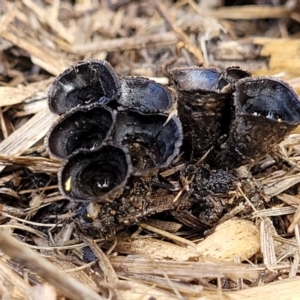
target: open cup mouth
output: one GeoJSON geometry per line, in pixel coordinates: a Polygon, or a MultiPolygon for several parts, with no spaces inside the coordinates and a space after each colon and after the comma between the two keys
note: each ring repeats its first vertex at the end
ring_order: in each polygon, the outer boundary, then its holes
{"type": "Polygon", "coordinates": [[[132,166],[130,156],[126,148],[109,144],[105,144],[98,148],[93,150],[78,150],[70,156],[62,167],[58,174],[60,191],[67,199],[75,201],[91,201],[110,202],[121,195],[129,177],[132,171],[132,166]]]}
{"type": "Polygon", "coordinates": [[[122,145],[127,147],[131,156],[135,175],[145,175],[150,174],[156,170],[168,166],[178,153],[182,142],[182,131],[181,124],[178,118],[174,116],[169,120],[167,115],[153,114],[148,115],[139,113],[134,111],[123,111],[118,113],[116,120],[116,124],[112,136],[112,140],[115,144],[122,145]]]}
{"type": "Polygon", "coordinates": [[[235,67],[228,67],[225,71],[224,73],[226,80],[232,84],[236,83],[239,80],[244,78],[251,77],[251,72],[244,70],[237,66],[233,66],[235,67]]]}
{"type": "Polygon", "coordinates": [[[110,135],[115,122],[115,112],[108,108],[97,105],[91,105],[87,107],[80,107],[72,110],[61,117],[55,122],[46,137],[45,142],[49,152],[53,156],[59,159],[65,159],[78,149],[82,149],[91,150],[100,146],[110,135]]]}
{"type": "Polygon", "coordinates": [[[229,82],[222,73],[218,70],[214,68],[190,67],[184,67],[182,68],[178,68],[170,71],[170,75],[179,93],[182,92],[195,92],[207,94],[208,92],[219,93],[226,92],[226,88],[229,82]]]}
{"type": "Polygon", "coordinates": [[[121,91],[120,96],[116,101],[124,108],[137,111],[141,113],[169,113],[172,109],[176,109],[176,96],[174,92],[169,88],[149,79],[141,77],[123,77],[121,80],[121,91]]]}
{"type": "Polygon", "coordinates": [[[232,119],[227,140],[219,147],[220,151],[216,153],[214,160],[213,165],[223,168],[236,168],[246,164],[253,163],[264,156],[273,149],[274,146],[281,142],[290,131],[300,124],[300,102],[298,97],[294,91],[285,83],[278,79],[266,77],[260,77],[258,78],[245,78],[238,81],[234,84],[232,119]]]}
{"type": "Polygon", "coordinates": [[[83,61],[76,64],[67,69],[60,75],[56,79],[51,86],[48,95],[48,103],[51,111],[57,114],[63,114],[76,107],[93,104],[93,103],[106,104],[110,101],[118,97],[120,93],[120,80],[114,70],[108,62],[101,60],[90,60],[88,61],[83,61]]]}
{"type": "Polygon", "coordinates": [[[137,77],[129,77],[119,78],[108,62],[100,60],[89,60],[80,62],[72,66],[59,75],[50,88],[48,95],[48,103],[51,111],[62,116],[53,125],[45,139],[45,143],[49,152],[53,157],[65,161],[58,175],[62,194],[71,200],[82,201],[110,201],[122,192],[128,177],[132,175],[148,176],[169,165],[178,153],[182,140],[182,131],[181,124],[177,116],[177,99],[175,91],[147,78],[137,77]]]}
{"type": "Polygon", "coordinates": [[[189,67],[175,69],[170,71],[170,75],[175,85],[178,95],[178,114],[182,123],[184,135],[184,147],[190,158],[200,159],[216,145],[218,139],[227,128],[229,123],[228,112],[230,105],[230,93],[232,90],[232,84],[228,81],[223,73],[214,68],[189,67]]]}
{"type": "Polygon", "coordinates": [[[289,124],[299,124],[300,120],[300,103],[298,97],[292,89],[287,84],[280,80],[266,77],[262,77],[258,78],[246,78],[237,82],[235,86],[234,101],[236,108],[236,114],[247,114],[260,117],[265,117],[271,120],[288,123],[289,124]]]}

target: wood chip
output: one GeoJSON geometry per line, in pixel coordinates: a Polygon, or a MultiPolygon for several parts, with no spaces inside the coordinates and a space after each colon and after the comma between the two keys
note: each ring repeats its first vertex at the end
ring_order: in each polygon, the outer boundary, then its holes
{"type": "Polygon", "coordinates": [[[192,249],[187,248],[178,246],[167,242],[150,238],[140,239],[136,239],[130,240],[127,239],[123,240],[119,240],[115,250],[119,252],[128,254],[133,255],[138,255],[147,256],[152,258],[161,259],[167,258],[171,259],[175,261],[186,261],[193,258],[198,258],[202,255],[200,253],[192,249]]]}
{"type": "Polygon", "coordinates": [[[248,259],[258,252],[260,248],[259,234],[259,230],[253,223],[246,220],[240,219],[231,219],[223,223],[216,227],[215,231],[210,235],[203,241],[197,244],[196,250],[204,256],[214,257],[223,261],[233,261],[235,256],[239,256],[241,260],[248,259]]]}

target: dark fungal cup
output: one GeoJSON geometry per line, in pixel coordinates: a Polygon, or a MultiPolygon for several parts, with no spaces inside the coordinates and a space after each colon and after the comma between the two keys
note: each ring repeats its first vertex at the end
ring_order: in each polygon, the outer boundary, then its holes
{"type": "Polygon", "coordinates": [[[167,167],[177,155],[182,142],[182,131],[181,124],[178,118],[174,116],[168,120],[168,115],[152,114],[143,114],[133,111],[123,111],[118,113],[116,120],[116,123],[112,137],[112,141],[116,144],[120,145],[124,145],[128,148],[134,169],[133,175],[150,175],[155,172],[160,168],[167,167]]]}
{"type": "Polygon", "coordinates": [[[91,60],[87,61],[83,61],[76,64],[67,69],[60,75],[56,79],[51,86],[48,95],[48,103],[51,111],[57,114],[63,114],[69,111],[73,108],[80,106],[89,105],[93,103],[105,104],[119,96],[120,84],[119,79],[114,70],[108,62],[100,60],[91,60]]]}
{"type": "Polygon", "coordinates": [[[185,158],[201,158],[213,168],[231,169],[250,163],[262,157],[284,138],[286,134],[300,124],[300,106],[298,97],[292,89],[282,81],[266,77],[252,79],[250,73],[237,67],[229,67],[223,73],[214,68],[186,67],[170,71],[176,90],[162,85],[143,77],[129,77],[119,78],[113,69],[107,62],[99,60],[91,60],[77,63],[58,76],[49,90],[49,106],[53,113],[63,115],[54,123],[47,136],[45,142],[49,152],[52,156],[65,161],[58,174],[60,191],[68,200],[109,202],[120,196],[130,175],[141,176],[151,176],[161,169],[169,166],[178,154],[184,137],[184,146],[182,150],[186,152],[185,158]]]}
{"type": "Polygon", "coordinates": [[[244,70],[237,66],[233,66],[235,67],[229,67],[226,69],[224,74],[227,81],[231,83],[234,83],[241,79],[248,77],[251,77],[251,73],[245,70],[244,70]]]}
{"type": "Polygon", "coordinates": [[[143,113],[167,113],[171,111],[174,107],[176,103],[175,93],[170,89],[154,81],[141,77],[123,77],[121,80],[121,92],[120,96],[117,100],[118,103],[125,108],[143,113]]]}
{"type": "Polygon", "coordinates": [[[214,68],[186,67],[169,71],[179,95],[178,108],[178,114],[182,123],[185,141],[193,152],[193,157],[198,159],[202,157],[210,148],[214,146],[221,133],[223,118],[224,120],[224,108],[229,105],[228,93],[231,87],[229,83],[221,72],[214,68]]]}
{"type": "Polygon", "coordinates": [[[91,150],[79,150],[73,153],[62,167],[58,174],[59,184],[59,188],[61,192],[67,199],[75,201],[89,201],[110,202],[121,195],[128,179],[132,171],[132,166],[129,154],[128,153],[127,148],[108,144],[106,144],[97,149],[91,150]]]}
{"type": "Polygon", "coordinates": [[[188,67],[178,68],[170,71],[170,74],[175,84],[178,91],[187,92],[194,92],[196,91],[205,95],[207,92],[220,93],[225,89],[228,84],[227,80],[225,79],[223,74],[218,70],[214,68],[205,68],[193,66],[194,67],[188,67]]]}
{"type": "Polygon", "coordinates": [[[274,78],[262,77],[260,78],[245,78],[239,81],[235,84],[233,115],[228,139],[220,146],[220,152],[216,154],[214,164],[219,167],[228,168],[235,168],[255,161],[261,158],[266,154],[277,144],[281,142],[288,133],[300,124],[300,103],[298,97],[291,87],[282,81],[274,78]]]}
{"type": "Polygon", "coordinates": [[[115,122],[115,113],[110,108],[97,105],[91,105],[87,107],[80,107],[72,110],[61,117],[55,122],[46,137],[45,142],[49,152],[53,156],[59,159],[65,159],[75,151],[79,149],[86,149],[90,150],[98,147],[109,137],[115,122]]]}

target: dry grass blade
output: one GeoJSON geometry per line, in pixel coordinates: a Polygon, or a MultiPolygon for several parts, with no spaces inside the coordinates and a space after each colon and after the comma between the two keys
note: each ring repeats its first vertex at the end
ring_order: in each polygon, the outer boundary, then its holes
{"type": "Polygon", "coordinates": [[[274,246],[274,241],[272,236],[274,231],[276,232],[270,219],[266,218],[262,220],[261,221],[260,226],[261,246],[261,251],[263,255],[263,257],[264,263],[267,267],[272,269],[276,264],[276,258],[274,246]]]}
{"type": "Polygon", "coordinates": [[[103,298],[93,291],[87,288],[86,286],[72,278],[71,276],[68,276],[62,271],[57,268],[45,259],[39,256],[23,244],[17,241],[12,237],[6,233],[0,232],[0,247],[2,251],[6,254],[12,259],[22,264],[40,276],[45,280],[63,292],[67,296],[75,300],[80,300],[84,299],[89,300],[103,300],[103,298]]]}
{"type": "Polygon", "coordinates": [[[103,40],[96,42],[86,43],[82,45],[75,45],[72,47],[72,51],[77,54],[95,53],[101,51],[114,51],[122,49],[125,50],[139,49],[147,47],[149,45],[158,47],[164,45],[173,45],[177,43],[178,39],[174,33],[170,32],[166,32],[166,33],[132,37],[126,38],[122,38],[107,40],[103,40]]]}
{"type": "Polygon", "coordinates": [[[163,261],[165,260],[155,261],[147,259],[131,257],[115,257],[110,259],[111,262],[116,271],[125,274],[129,273],[138,274],[144,274],[161,275],[166,274],[170,277],[198,278],[213,277],[213,278],[226,276],[231,277],[257,278],[258,274],[257,271],[252,270],[243,265],[239,265],[232,263],[226,263],[222,262],[216,263],[186,262],[163,261]]]}
{"type": "Polygon", "coordinates": [[[48,109],[44,109],[46,110],[41,111],[34,116],[27,122],[25,124],[15,131],[6,139],[0,143],[0,153],[13,155],[16,154],[23,154],[21,153],[32,146],[44,137],[50,126],[53,122],[55,120],[56,116],[50,113],[48,109]]]}
{"type": "Polygon", "coordinates": [[[88,238],[84,238],[84,239],[86,242],[92,249],[94,253],[99,260],[99,264],[104,273],[104,274],[106,277],[108,282],[113,284],[118,282],[119,281],[117,276],[113,268],[112,267],[110,262],[107,257],[99,247],[94,241],[88,238]]]}
{"type": "Polygon", "coordinates": [[[253,213],[253,217],[263,217],[278,216],[282,215],[293,214],[296,210],[294,207],[290,206],[286,207],[274,207],[267,209],[260,210],[256,212],[253,213]]]}
{"type": "Polygon", "coordinates": [[[299,256],[299,252],[295,252],[294,257],[292,258],[294,258],[292,263],[291,268],[289,275],[290,278],[295,278],[297,276],[300,259],[299,256]]]}
{"type": "Polygon", "coordinates": [[[45,47],[43,44],[29,37],[24,34],[14,26],[12,25],[10,28],[12,32],[7,31],[2,34],[2,37],[23,49],[30,49],[30,52],[33,58],[37,57],[36,62],[42,67],[50,73],[56,76],[60,74],[63,70],[63,69],[68,67],[71,63],[69,62],[65,63],[58,57],[56,53],[52,53],[50,49],[45,47]]]}
{"type": "MultiPolygon", "coordinates": [[[[167,280],[164,278],[157,276],[150,275],[146,274],[136,274],[126,277],[120,276],[120,277],[128,280],[128,279],[144,283],[153,284],[154,284],[158,287],[169,290],[172,290],[167,280]]],[[[176,282],[174,279],[171,284],[181,293],[191,296],[200,296],[201,292],[203,291],[203,287],[202,286],[186,283],[176,282]]]]}
{"type": "Polygon", "coordinates": [[[45,85],[44,84],[48,86],[49,84],[49,80],[48,80],[43,83],[39,82],[38,84],[36,83],[31,84],[26,86],[13,87],[9,87],[1,86],[0,89],[0,106],[2,107],[21,103],[27,99],[34,96],[35,95],[37,91],[41,90],[41,87],[45,85]]]}
{"type": "Polygon", "coordinates": [[[2,205],[0,206],[1,210],[1,215],[4,211],[4,213],[12,214],[11,215],[19,217],[25,216],[26,214],[24,210],[19,208],[16,208],[12,206],[4,205],[2,205]]]}
{"type": "Polygon", "coordinates": [[[298,205],[296,212],[295,210],[295,215],[294,213],[293,219],[289,227],[288,228],[288,232],[290,232],[290,233],[294,231],[296,225],[297,226],[298,226],[300,219],[300,205],[298,205]]]}
{"type": "Polygon", "coordinates": [[[286,190],[291,187],[300,182],[300,174],[297,174],[293,175],[288,177],[290,178],[282,178],[278,179],[275,183],[265,184],[265,186],[264,190],[265,194],[271,196],[275,196],[286,190]]]}
{"type": "Polygon", "coordinates": [[[209,12],[208,14],[216,18],[226,19],[239,20],[243,19],[246,20],[260,19],[271,18],[283,18],[289,15],[293,9],[293,7],[281,6],[272,7],[268,6],[256,5],[254,6],[248,5],[246,6],[223,7],[213,11],[209,12]]]}
{"type": "Polygon", "coordinates": [[[26,231],[34,234],[40,237],[46,238],[45,237],[45,235],[37,230],[34,229],[28,226],[21,224],[8,224],[10,223],[4,225],[0,225],[0,229],[11,229],[11,230],[15,229],[19,229],[24,231],[25,233],[26,231]]]}
{"type": "Polygon", "coordinates": [[[186,261],[193,258],[201,257],[201,253],[197,252],[196,250],[190,249],[159,240],[150,238],[144,239],[119,239],[115,250],[119,252],[128,254],[133,255],[137,255],[146,256],[150,258],[157,259],[163,259],[167,257],[175,261],[186,261]]]}
{"type": "Polygon", "coordinates": [[[188,240],[175,235],[163,230],[159,229],[148,224],[142,223],[141,222],[140,226],[145,229],[149,231],[154,232],[160,234],[160,235],[165,237],[176,242],[191,246],[191,247],[195,248],[196,246],[196,244],[188,240]]]}
{"type": "Polygon", "coordinates": [[[293,206],[295,208],[297,208],[300,204],[300,199],[295,196],[283,193],[279,195],[277,195],[277,199],[278,198],[287,204],[293,206]]]}
{"type": "Polygon", "coordinates": [[[33,292],[32,288],[28,283],[23,280],[14,272],[11,269],[5,262],[4,258],[2,257],[0,261],[0,277],[6,284],[7,286],[9,281],[12,286],[16,286],[18,290],[24,294],[27,299],[32,299],[32,292],[33,292]]]}
{"type": "MultiPolygon", "coordinates": [[[[54,160],[40,157],[18,156],[11,155],[5,154],[0,154],[0,170],[1,168],[1,164],[2,166],[9,165],[18,165],[26,167],[29,167],[36,172],[38,172],[57,173],[60,163],[54,160]]],[[[1,143],[0,146],[1,148],[1,143]]]]}
{"type": "Polygon", "coordinates": [[[166,23],[168,28],[173,30],[181,41],[183,42],[185,48],[195,55],[196,59],[197,57],[197,63],[202,66],[205,62],[203,55],[200,50],[181,29],[174,26],[172,22],[171,23],[167,15],[163,9],[160,2],[156,0],[153,0],[152,3],[159,15],[164,19],[166,23]]]}
{"type": "Polygon", "coordinates": [[[283,38],[256,37],[252,39],[253,44],[260,46],[261,48],[260,52],[261,56],[270,56],[269,65],[269,71],[265,68],[256,71],[254,75],[262,75],[263,72],[265,76],[266,75],[272,75],[284,72],[284,78],[293,78],[299,74],[297,69],[299,65],[299,53],[298,51],[300,42],[296,38],[295,40],[291,40],[283,38]],[[287,50],[283,52],[282,49],[287,50]],[[284,55],[287,54],[287,56],[284,55]]]}
{"type": "Polygon", "coordinates": [[[61,24],[58,19],[53,18],[53,14],[50,14],[49,11],[45,10],[41,8],[31,0],[23,0],[22,3],[33,11],[41,22],[46,24],[50,26],[50,27],[53,31],[71,44],[73,41],[74,36],[68,31],[66,27],[61,24]]]}
{"type": "Polygon", "coordinates": [[[143,223],[154,227],[171,233],[175,233],[178,232],[183,225],[179,223],[171,221],[165,221],[154,219],[150,219],[143,222],[143,223]]]}

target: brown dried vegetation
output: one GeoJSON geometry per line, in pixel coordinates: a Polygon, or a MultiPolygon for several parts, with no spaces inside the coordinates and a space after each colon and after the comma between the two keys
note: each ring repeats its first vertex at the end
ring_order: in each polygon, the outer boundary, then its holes
{"type": "Polygon", "coordinates": [[[148,178],[135,179],[128,183],[135,195],[109,206],[94,203],[87,205],[66,201],[58,191],[56,177],[60,162],[50,158],[44,146],[43,139],[56,117],[50,113],[47,104],[47,92],[55,77],[72,64],[83,59],[104,59],[110,62],[120,76],[135,75],[153,78],[164,85],[169,83],[167,68],[196,65],[215,66],[222,70],[231,66],[240,66],[256,76],[270,75],[280,77],[300,93],[300,23],[300,8],[296,0],[227,1],[160,0],[146,1],[120,0],[38,0],[9,1],[1,0],[0,5],[0,121],[1,128],[0,157],[0,251],[0,294],[3,299],[195,299],[202,297],[209,299],[300,299],[299,264],[300,234],[300,129],[298,128],[270,153],[251,167],[241,167],[234,178],[205,168],[199,174],[185,169],[185,165],[178,163],[159,173],[159,182],[148,178]],[[198,216],[183,208],[192,187],[200,198],[198,216]],[[227,189],[225,193],[207,192],[211,186],[215,187],[223,177],[227,189]],[[206,172],[210,179],[203,182],[206,172]],[[157,184],[165,185],[160,190],[157,184]]]}

